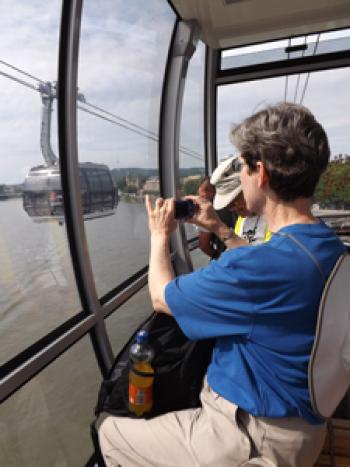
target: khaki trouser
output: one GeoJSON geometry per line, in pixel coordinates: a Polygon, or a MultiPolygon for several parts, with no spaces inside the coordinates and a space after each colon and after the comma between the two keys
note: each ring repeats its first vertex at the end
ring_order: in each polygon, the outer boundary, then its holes
{"type": "Polygon", "coordinates": [[[100,445],[107,466],[138,467],[147,467],[151,466],[164,467],[176,466],[183,467],[223,467],[250,466],[307,467],[314,464],[323,446],[326,430],[325,425],[311,425],[302,419],[294,417],[274,419],[252,416],[226,400],[213,391],[205,381],[201,394],[202,407],[193,409],[170,413],[150,420],[115,417],[110,416],[104,420],[99,430],[100,445]]]}

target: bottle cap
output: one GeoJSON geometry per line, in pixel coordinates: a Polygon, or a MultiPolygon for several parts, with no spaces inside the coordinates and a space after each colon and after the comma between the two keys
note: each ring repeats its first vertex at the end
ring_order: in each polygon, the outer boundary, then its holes
{"type": "Polygon", "coordinates": [[[149,335],[148,331],[146,330],[141,330],[137,332],[136,339],[137,343],[143,343],[148,341],[149,335]]]}

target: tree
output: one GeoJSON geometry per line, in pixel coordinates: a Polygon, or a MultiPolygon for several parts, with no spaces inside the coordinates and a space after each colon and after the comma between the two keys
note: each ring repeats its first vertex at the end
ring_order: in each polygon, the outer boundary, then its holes
{"type": "Polygon", "coordinates": [[[118,180],[118,186],[121,191],[125,191],[124,188],[125,190],[126,184],[126,177],[124,176],[122,177],[118,180]]]}
{"type": "Polygon", "coordinates": [[[137,193],[137,191],[138,191],[136,186],[125,186],[122,191],[126,193],[137,193]]]}
{"type": "Polygon", "coordinates": [[[332,208],[345,209],[350,207],[350,162],[343,163],[335,162],[331,162],[327,169],[321,177],[315,193],[314,200],[322,206],[325,207],[332,208]]]}
{"type": "Polygon", "coordinates": [[[200,179],[190,179],[185,182],[182,189],[182,193],[185,195],[196,195],[198,190],[199,180],[200,179]]]}

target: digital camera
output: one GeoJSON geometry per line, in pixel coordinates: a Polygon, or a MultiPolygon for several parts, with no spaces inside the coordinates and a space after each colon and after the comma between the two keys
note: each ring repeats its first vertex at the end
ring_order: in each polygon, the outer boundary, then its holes
{"type": "Polygon", "coordinates": [[[191,200],[178,200],[176,201],[175,202],[175,218],[177,219],[181,219],[192,218],[195,213],[196,209],[196,207],[193,201],[191,200]]]}

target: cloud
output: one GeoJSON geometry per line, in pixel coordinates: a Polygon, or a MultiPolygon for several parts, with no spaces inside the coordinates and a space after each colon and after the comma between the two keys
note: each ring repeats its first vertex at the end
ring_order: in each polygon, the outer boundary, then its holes
{"type": "MultiPolygon", "coordinates": [[[[166,2],[154,1],[145,9],[143,2],[110,1],[106,2],[84,2],[79,63],[79,88],[88,101],[154,132],[158,131],[159,113],[163,74],[175,16],[166,2]],[[157,24],[153,30],[149,24],[157,24]]],[[[7,62],[44,81],[55,81],[57,77],[57,63],[60,9],[60,0],[50,0],[45,8],[42,1],[32,0],[24,2],[0,2],[0,13],[2,20],[2,40],[0,46],[0,59],[7,62]]],[[[43,162],[40,152],[40,123],[41,103],[40,94],[0,75],[2,87],[0,97],[0,142],[2,149],[0,183],[22,183],[26,169],[43,162]]],[[[79,111],[79,159],[124,166],[132,165],[156,166],[158,158],[156,143],[115,125],[79,111]]],[[[38,81],[0,64],[0,71],[10,74],[35,86],[38,81]]],[[[52,119],[52,140],[56,151],[56,116],[53,112],[52,119]]]]}
{"type": "MultiPolygon", "coordinates": [[[[78,84],[87,101],[153,132],[158,133],[160,100],[164,70],[175,17],[167,2],[152,0],[144,9],[144,2],[113,0],[102,2],[84,2],[79,55],[78,84]]],[[[57,59],[61,0],[51,0],[46,5],[39,0],[17,1],[3,0],[0,4],[0,13],[2,20],[2,39],[0,43],[0,58],[44,81],[55,81],[57,77],[57,59]]],[[[38,93],[0,75],[0,143],[2,150],[0,166],[0,183],[21,183],[28,168],[43,162],[40,150],[40,125],[41,101],[38,93]]],[[[78,111],[79,160],[105,163],[112,167],[125,167],[130,166],[157,167],[158,151],[156,143],[142,136],[94,116],[78,111]]],[[[326,127],[333,152],[350,152],[348,135],[350,99],[347,89],[349,70],[343,69],[311,74],[304,101],[326,127]]],[[[230,123],[238,122],[260,107],[284,99],[285,78],[272,79],[219,87],[218,94],[217,137],[220,157],[233,151],[228,135],[230,123]]],[[[204,151],[203,131],[204,45],[200,44],[189,65],[184,97],[180,144],[190,148],[202,156],[204,151]]],[[[35,85],[39,82],[0,63],[0,70],[35,85]]],[[[183,167],[196,165],[203,166],[203,161],[181,153],[179,162],[183,167]]],[[[56,111],[52,116],[52,146],[57,153],[57,136],[56,111]]],[[[294,96],[296,77],[289,77],[290,99],[294,96]]],[[[305,79],[305,76],[300,79],[299,96],[305,79]]]]}

